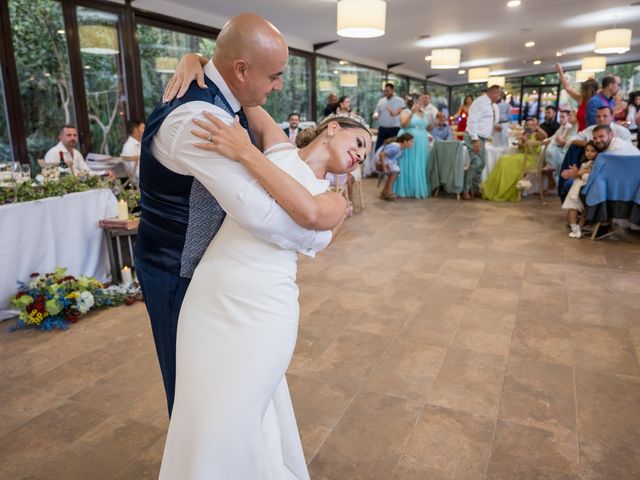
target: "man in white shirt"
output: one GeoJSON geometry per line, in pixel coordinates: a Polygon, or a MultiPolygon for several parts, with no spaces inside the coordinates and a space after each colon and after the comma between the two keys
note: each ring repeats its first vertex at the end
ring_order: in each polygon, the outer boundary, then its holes
{"type": "Polygon", "coordinates": [[[60,164],[61,154],[66,165],[70,166],[74,175],[91,173],[81,153],[75,148],[78,143],[78,135],[76,127],[69,125],[64,125],[61,130],[59,136],[60,142],[48,151],[45,155],[44,161],[48,164],[60,164]]]}
{"type": "Polygon", "coordinates": [[[375,110],[374,117],[377,117],[379,125],[375,150],[376,152],[386,139],[396,136],[400,129],[400,115],[405,105],[404,100],[395,95],[395,86],[391,83],[387,83],[384,88],[384,96],[378,102],[375,110]]]}
{"type": "Polygon", "coordinates": [[[611,127],[614,136],[626,142],[631,143],[631,135],[628,129],[614,122],[611,108],[607,106],[600,106],[596,113],[596,124],[588,127],[575,136],[570,139],[570,143],[579,146],[585,146],[588,141],[592,140],[594,129],[599,125],[607,125],[611,127]]]}
{"type": "Polygon", "coordinates": [[[470,199],[472,193],[479,194],[482,171],[485,165],[485,141],[492,136],[496,127],[497,120],[493,105],[501,98],[501,87],[494,85],[488,89],[486,95],[481,95],[474,100],[469,109],[467,124],[464,140],[470,155],[470,162],[469,167],[465,173],[465,181],[463,193],[463,199],[470,199]]]}
{"type": "Polygon", "coordinates": [[[141,144],[140,144],[145,128],[145,123],[140,120],[131,120],[127,122],[127,129],[129,136],[122,148],[121,156],[126,157],[140,157],[141,144]]]}
{"type": "Polygon", "coordinates": [[[601,152],[605,152],[617,155],[633,156],[636,155],[640,156],[640,150],[633,145],[633,144],[615,136],[614,132],[610,125],[595,125],[593,131],[593,142],[598,150],[601,152]]]}
{"type": "Polygon", "coordinates": [[[423,104],[422,110],[424,114],[425,118],[427,122],[427,129],[433,127],[436,121],[436,117],[438,113],[438,109],[431,102],[431,95],[428,93],[423,93],[421,97],[423,104]]]}

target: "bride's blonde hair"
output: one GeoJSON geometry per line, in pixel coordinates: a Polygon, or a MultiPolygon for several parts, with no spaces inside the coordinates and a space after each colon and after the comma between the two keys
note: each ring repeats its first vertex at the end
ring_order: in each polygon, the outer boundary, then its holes
{"type": "Polygon", "coordinates": [[[299,132],[296,138],[296,145],[298,148],[302,148],[308,145],[325,131],[331,122],[336,122],[343,128],[353,128],[364,129],[371,137],[371,132],[369,126],[360,116],[348,113],[342,114],[332,114],[323,119],[317,127],[308,128],[299,132]]]}

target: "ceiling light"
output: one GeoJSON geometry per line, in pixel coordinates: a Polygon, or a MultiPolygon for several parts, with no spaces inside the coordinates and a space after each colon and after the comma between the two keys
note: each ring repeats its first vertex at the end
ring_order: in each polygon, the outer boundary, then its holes
{"type": "Polygon", "coordinates": [[[359,38],[371,38],[381,36],[385,34],[386,13],[386,2],[383,0],[340,0],[337,5],[337,34],[344,37],[359,38]]]}
{"type": "Polygon", "coordinates": [[[80,50],[85,53],[104,55],[119,54],[118,43],[118,37],[116,28],[110,26],[98,25],[81,25],[79,28],[80,50]]]}
{"type": "Polygon", "coordinates": [[[490,87],[494,85],[497,85],[501,87],[504,87],[506,82],[506,78],[503,76],[491,76],[487,82],[487,86],[490,87]]]}
{"type": "Polygon", "coordinates": [[[357,87],[358,85],[358,78],[357,74],[340,74],[340,82],[339,82],[341,87],[357,87]]]}
{"type": "Polygon", "coordinates": [[[57,33],[61,35],[65,35],[65,30],[61,29],[56,31],[58,32],[57,33]]]}
{"type": "Polygon", "coordinates": [[[431,53],[432,58],[431,63],[431,68],[436,69],[454,69],[460,67],[461,51],[460,49],[434,49],[431,53]]]}
{"type": "Polygon", "coordinates": [[[430,48],[449,48],[460,45],[475,43],[485,40],[494,35],[492,32],[466,32],[464,33],[457,33],[438,35],[428,38],[422,38],[416,41],[415,45],[419,47],[430,48]]]}
{"type": "Polygon", "coordinates": [[[459,73],[457,74],[462,75],[466,73],[466,70],[462,69],[457,72],[459,73]]]}
{"type": "Polygon", "coordinates": [[[332,82],[329,80],[322,80],[320,81],[319,82],[319,90],[322,91],[328,91],[332,90],[333,86],[332,82]]]}
{"type": "Polygon", "coordinates": [[[473,68],[469,69],[468,73],[469,73],[468,79],[470,83],[487,82],[489,78],[490,70],[489,68],[482,67],[480,68],[473,68]]]}
{"type": "Polygon", "coordinates": [[[531,47],[535,46],[535,42],[531,41],[525,43],[525,47],[531,47]]]}
{"type": "Polygon", "coordinates": [[[591,78],[593,78],[593,73],[591,72],[586,72],[582,70],[578,70],[577,72],[576,70],[576,81],[581,83],[586,81],[591,78]]]}
{"type": "Polygon", "coordinates": [[[543,62],[540,60],[535,60],[531,63],[533,63],[533,65],[539,65],[543,62]]]}
{"type": "Polygon", "coordinates": [[[521,1],[519,0],[511,0],[507,3],[507,7],[512,8],[513,8],[517,7],[521,5],[521,1]]]}
{"type": "Polygon", "coordinates": [[[176,69],[179,59],[172,57],[156,57],[155,62],[155,70],[160,73],[173,73],[176,69]]]}
{"type": "Polygon", "coordinates": [[[340,65],[344,65],[348,64],[348,62],[343,60],[340,60],[339,63],[340,65]]]}
{"type": "Polygon", "coordinates": [[[595,53],[606,54],[614,53],[621,54],[630,50],[632,34],[631,29],[611,29],[596,32],[595,53]]]}
{"type": "Polygon", "coordinates": [[[431,61],[433,57],[430,55],[425,57],[425,61],[431,61]]]}
{"type": "Polygon", "coordinates": [[[605,71],[607,63],[606,57],[602,56],[601,57],[597,56],[592,56],[588,57],[584,57],[582,60],[582,70],[586,72],[596,72],[605,71]]]}
{"type": "Polygon", "coordinates": [[[333,74],[337,74],[335,75],[339,74],[339,71],[338,70],[333,70],[333,74]]]}
{"type": "Polygon", "coordinates": [[[564,53],[560,51],[557,51],[556,53],[556,57],[560,57],[564,55],[564,53]]]}

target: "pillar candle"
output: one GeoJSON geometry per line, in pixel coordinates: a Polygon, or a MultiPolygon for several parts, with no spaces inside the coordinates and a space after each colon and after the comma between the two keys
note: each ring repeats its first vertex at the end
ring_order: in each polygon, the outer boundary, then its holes
{"type": "Polygon", "coordinates": [[[118,219],[121,220],[128,220],[129,216],[127,203],[123,200],[118,201],[118,219]]]}
{"type": "Polygon", "coordinates": [[[131,284],[132,282],[132,275],[131,270],[128,266],[124,266],[122,270],[121,271],[122,283],[127,284],[131,284]]]}

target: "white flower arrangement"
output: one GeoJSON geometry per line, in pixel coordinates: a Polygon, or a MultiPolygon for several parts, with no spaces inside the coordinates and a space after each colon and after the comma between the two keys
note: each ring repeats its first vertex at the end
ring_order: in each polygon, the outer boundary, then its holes
{"type": "Polygon", "coordinates": [[[82,314],[86,313],[93,307],[94,303],[94,297],[92,293],[88,291],[83,291],[78,297],[76,305],[76,309],[82,314]]]}
{"type": "Polygon", "coordinates": [[[532,185],[531,181],[524,179],[522,179],[518,181],[516,185],[516,189],[520,191],[527,191],[531,189],[532,185]]]}

